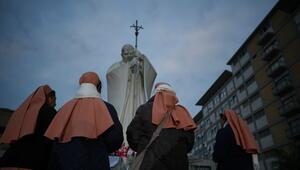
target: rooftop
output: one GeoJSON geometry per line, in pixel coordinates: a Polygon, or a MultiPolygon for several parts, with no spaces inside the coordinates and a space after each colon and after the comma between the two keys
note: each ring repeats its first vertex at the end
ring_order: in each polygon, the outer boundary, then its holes
{"type": "Polygon", "coordinates": [[[203,106],[219,89],[223,86],[226,81],[232,77],[232,72],[231,72],[227,70],[225,70],[218,78],[213,84],[199,100],[196,104],[197,105],[203,106]]]}

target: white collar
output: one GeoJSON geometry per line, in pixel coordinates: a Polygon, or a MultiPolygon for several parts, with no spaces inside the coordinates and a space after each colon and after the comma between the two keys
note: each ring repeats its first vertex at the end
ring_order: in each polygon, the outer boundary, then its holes
{"type": "Polygon", "coordinates": [[[82,83],[79,88],[75,95],[75,98],[101,98],[100,95],[100,94],[97,90],[96,86],[94,84],[90,83],[82,83]]]}
{"type": "Polygon", "coordinates": [[[228,121],[226,121],[223,126],[222,128],[224,128],[228,125],[228,121]]]}

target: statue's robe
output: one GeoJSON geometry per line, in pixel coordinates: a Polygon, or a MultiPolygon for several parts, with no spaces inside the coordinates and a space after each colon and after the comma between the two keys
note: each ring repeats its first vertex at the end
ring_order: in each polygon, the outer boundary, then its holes
{"type": "MultiPolygon", "coordinates": [[[[137,109],[140,105],[145,103],[149,98],[151,94],[152,87],[157,74],[155,70],[149,61],[143,54],[138,57],[134,57],[131,61],[125,62],[121,61],[114,64],[109,68],[106,75],[108,88],[108,102],[114,105],[118,113],[120,121],[123,126],[124,136],[126,131],[127,127],[133,118],[137,109]]],[[[124,143],[127,145],[127,142],[124,143]]]]}

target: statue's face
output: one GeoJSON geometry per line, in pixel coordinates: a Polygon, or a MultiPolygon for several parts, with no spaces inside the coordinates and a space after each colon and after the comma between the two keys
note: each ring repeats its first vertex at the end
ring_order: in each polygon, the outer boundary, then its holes
{"type": "Polygon", "coordinates": [[[123,46],[121,55],[123,59],[124,63],[125,62],[131,61],[134,57],[134,51],[135,51],[133,46],[126,44],[128,45],[125,45],[123,46]]]}

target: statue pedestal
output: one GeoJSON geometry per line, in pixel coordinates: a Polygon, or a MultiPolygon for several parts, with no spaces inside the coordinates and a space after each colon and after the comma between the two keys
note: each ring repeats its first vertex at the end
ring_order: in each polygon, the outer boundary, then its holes
{"type": "Polygon", "coordinates": [[[133,159],[133,156],[129,156],[128,158],[122,158],[114,156],[110,156],[110,164],[111,170],[130,170],[130,168],[129,168],[132,163],[133,159]]]}

